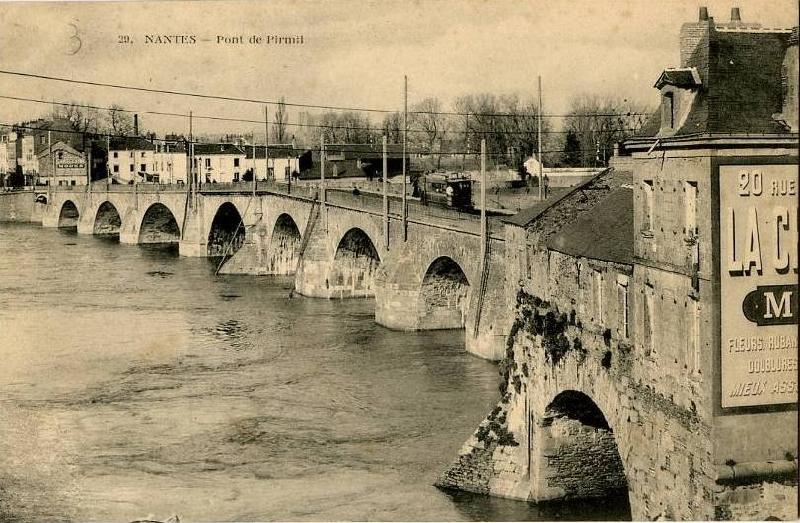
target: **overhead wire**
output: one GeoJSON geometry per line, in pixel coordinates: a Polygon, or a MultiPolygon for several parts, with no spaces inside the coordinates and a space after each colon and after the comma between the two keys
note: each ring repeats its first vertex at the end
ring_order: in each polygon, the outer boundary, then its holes
{"type": "MultiPolygon", "coordinates": [[[[385,114],[400,113],[396,110],[376,108],[340,106],[331,105],[289,102],[282,100],[270,100],[198,93],[183,91],[151,88],[86,80],[81,80],[56,76],[0,69],[0,74],[99,87],[103,87],[159,94],[164,94],[197,98],[274,105],[330,110],[378,113],[385,114]]],[[[447,111],[412,111],[407,114],[463,116],[510,117],[520,117],[518,113],[498,112],[469,112],[447,111]]],[[[541,114],[542,118],[630,116],[645,116],[650,113],[624,112],[620,113],[615,112],[611,113],[561,114],[541,114]]]]}

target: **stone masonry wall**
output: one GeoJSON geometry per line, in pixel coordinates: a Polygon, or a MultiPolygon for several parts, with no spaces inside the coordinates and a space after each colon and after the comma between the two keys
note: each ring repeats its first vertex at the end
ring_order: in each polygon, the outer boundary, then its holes
{"type": "Polygon", "coordinates": [[[601,497],[609,493],[627,488],[624,469],[618,453],[613,433],[610,429],[593,427],[566,416],[559,416],[545,421],[546,425],[538,427],[541,458],[537,464],[544,481],[553,498],[584,498],[601,497]],[[591,470],[591,474],[587,475],[587,470],[591,470]]]}
{"type": "MultiPolygon", "coordinates": [[[[519,445],[510,451],[493,453],[490,466],[481,460],[460,459],[438,484],[454,486],[453,476],[472,474],[466,467],[473,465],[482,469],[477,476],[489,475],[489,494],[535,501],[553,497],[541,472],[545,455],[536,441],[552,401],[563,391],[576,391],[593,400],[607,421],[623,465],[634,519],[665,517],[680,519],[707,519],[713,516],[713,479],[715,472],[711,463],[710,426],[694,412],[679,405],[645,385],[632,381],[630,374],[632,354],[629,346],[587,324],[579,326],[580,320],[544,301],[521,292],[518,296],[516,316],[505,359],[500,364],[502,397],[497,410],[504,413],[499,429],[506,430],[519,445]]],[[[586,488],[590,488],[593,469],[580,467],[586,488]]],[[[481,426],[492,425],[491,415],[481,426]]],[[[480,441],[481,429],[473,437],[480,441]]],[[[575,478],[580,476],[578,469],[572,472],[575,478]]]]}
{"type": "Polygon", "coordinates": [[[0,193],[0,222],[17,222],[28,223],[41,221],[41,216],[42,210],[39,208],[45,205],[35,203],[35,193],[28,191],[20,191],[18,192],[8,192],[0,193]]]}

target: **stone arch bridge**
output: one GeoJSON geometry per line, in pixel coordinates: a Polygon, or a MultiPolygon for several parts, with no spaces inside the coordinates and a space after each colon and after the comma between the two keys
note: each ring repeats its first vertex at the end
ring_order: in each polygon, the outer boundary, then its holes
{"type": "Polygon", "coordinates": [[[417,205],[410,213],[404,230],[400,214],[400,202],[392,198],[385,217],[381,196],[327,190],[324,204],[315,189],[293,187],[291,195],[281,185],[259,186],[254,196],[250,184],[216,184],[191,195],[185,188],[144,184],[133,186],[93,186],[90,191],[83,188],[52,188],[41,219],[45,227],[76,227],[79,234],[117,234],[122,244],[177,243],[183,256],[213,256],[222,258],[220,273],[294,275],[296,291],[304,296],[333,299],[375,297],[377,323],[399,330],[463,329],[468,351],[493,360],[500,359],[511,320],[505,313],[504,241],[497,233],[489,236],[485,258],[481,257],[482,250],[479,219],[473,215],[417,205]]]}

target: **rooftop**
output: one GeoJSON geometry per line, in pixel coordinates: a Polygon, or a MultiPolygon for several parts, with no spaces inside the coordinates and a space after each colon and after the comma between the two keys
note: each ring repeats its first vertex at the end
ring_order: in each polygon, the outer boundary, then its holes
{"type": "MultiPolygon", "coordinates": [[[[737,9],[730,23],[717,23],[701,9],[700,22],[685,24],[681,32],[682,67],[664,70],[654,85],[660,89],[668,84],[680,88],[697,90],[686,117],[677,129],[669,132],[667,136],[750,134],[786,134],[792,132],[791,126],[775,116],[781,113],[785,104],[786,82],[791,82],[793,73],[784,71],[787,49],[797,43],[797,29],[765,29],[756,24],[741,23],[737,9]]],[[[638,137],[655,137],[662,134],[661,109],[657,109],[639,132],[638,137]]]]}
{"type": "Polygon", "coordinates": [[[156,148],[152,142],[142,137],[115,137],[110,139],[109,144],[109,149],[112,150],[155,150],[156,148]]]}
{"type": "Polygon", "coordinates": [[[548,248],[568,255],[624,264],[632,264],[634,251],[633,230],[633,189],[629,186],[622,186],[615,189],[596,205],[578,217],[576,221],[566,226],[548,241],[548,248]]]}
{"type": "Polygon", "coordinates": [[[239,147],[234,144],[208,144],[198,143],[194,145],[194,152],[195,156],[200,155],[206,156],[213,155],[245,155],[244,151],[239,147]]]}
{"type": "MultiPolygon", "coordinates": [[[[274,144],[276,145],[268,145],[270,158],[295,158],[302,155],[309,150],[297,147],[296,147],[291,144],[274,144]]],[[[261,159],[265,158],[265,149],[264,145],[255,145],[255,156],[257,159],[261,159]]],[[[246,158],[251,159],[253,158],[253,145],[241,147],[244,151],[246,158]]]]}

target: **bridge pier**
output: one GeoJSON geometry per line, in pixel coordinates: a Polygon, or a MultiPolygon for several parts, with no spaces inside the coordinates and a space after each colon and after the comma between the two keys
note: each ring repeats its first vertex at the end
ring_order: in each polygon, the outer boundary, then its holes
{"type": "Polygon", "coordinates": [[[90,205],[86,205],[84,210],[85,211],[81,213],[77,223],[77,233],[84,235],[90,235],[94,234],[94,220],[95,218],[89,210],[92,206],[90,205]]]}
{"type": "Polygon", "coordinates": [[[119,241],[123,244],[130,244],[135,245],[139,243],[141,216],[137,209],[131,208],[125,214],[122,219],[122,225],[119,234],[119,241]]]}
{"type": "Polygon", "coordinates": [[[204,229],[203,208],[202,206],[203,198],[197,198],[198,204],[188,209],[183,223],[181,238],[179,242],[179,255],[189,257],[208,257],[207,236],[204,229]]]}
{"type": "Polygon", "coordinates": [[[42,214],[42,226],[49,228],[57,228],[59,225],[59,218],[61,202],[57,205],[52,201],[48,201],[47,205],[45,205],[42,214]]]}

